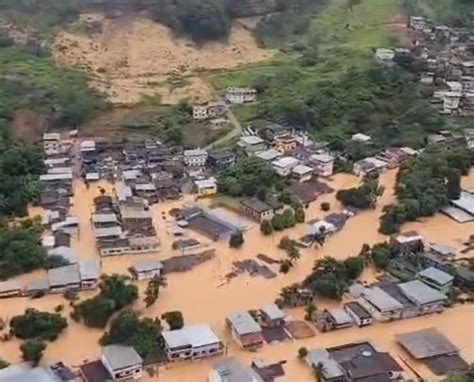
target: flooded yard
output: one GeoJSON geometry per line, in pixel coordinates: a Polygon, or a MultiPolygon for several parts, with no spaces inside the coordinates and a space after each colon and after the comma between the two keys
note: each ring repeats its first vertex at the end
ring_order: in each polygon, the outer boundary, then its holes
{"type": "MultiPolygon", "coordinates": [[[[352,328],[323,334],[316,331],[316,336],[305,340],[289,341],[275,345],[266,345],[257,353],[241,352],[225,331],[224,320],[227,315],[236,311],[256,308],[274,301],[282,287],[301,280],[309,273],[315,259],[325,256],[331,256],[340,259],[357,254],[364,243],[371,244],[386,240],[386,236],[377,233],[382,207],[394,201],[393,189],[396,172],[390,171],[383,175],[380,181],[385,187],[385,192],[380,199],[376,209],[362,212],[351,218],[343,229],[328,239],[324,247],[303,249],[301,258],[287,275],[278,274],[278,264],[266,265],[279,275],[275,278],[252,277],[244,273],[227,282],[225,276],[232,271],[232,262],[256,258],[257,254],[263,253],[275,259],[283,259],[287,254],[276,247],[280,239],[286,234],[295,240],[304,234],[304,225],[300,224],[292,229],[266,237],[262,235],[256,222],[250,223],[251,227],[244,235],[245,243],[241,249],[231,249],[226,241],[215,243],[191,231],[187,232],[186,236],[195,238],[216,250],[216,257],[188,272],[167,275],[168,287],[162,290],[156,304],[146,309],[142,298],[133,306],[147,316],[156,317],[169,310],[181,310],[187,324],[208,323],[227,344],[227,354],[235,356],[247,364],[256,356],[272,361],[287,360],[285,367],[286,375],[280,381],[314,381],[311,371],[296,358],[299,347],[321,347],[337,345],[357,340],[369,339],[391,353],[404,368],[403,360],[408,360],[409,364],[430,381],[436,380],[424,366],[414,363],[395,342],[394,335],[432,326],[436,327],[461,349],[461,353],[468,362],[474,362],[474,332],[471,327],[474,320],[474,306],[464,305],[449,309],[442,314],[383,324],[378,323],[366,328],[352,328]]],[[[69,319],[69,328],[56,342],[49,344],[45,354],[46,361],[62,361],[75,366],[100,354],[98,342],[102,332],[83,327],[69,319]]],[[[178,201],[153,205],[155,223],[161,242],[161,252],[149,255],[132,255],[102,259],[102,273],[125,273],[134,260],[150,258],[165,259],[179,254],[170,247],[174,239],[165,231],[170,209],[182,206],[183,201],[178,201]]],[[[112,192],[112,184],[94,184],[88,189],[81,183],[76,183],[72,212],[80,217],[80,235],[71,243],[81,259],[98,256],[89,220],[93,197],[99,195],[99,186],[103,186],[108,192],[112,192]]],[[[433,217],[405,225],[402,230],[416,229],[429,241],[436,241],[459,247],[462,240],[474,232],[474,223],[459,224],[438,213],[433,217]]],[[[145,381],[160,379],[170,382],[205,381],[215,358],[197,362],[186,362],[161,368],[157,378],[143,377],[145,381]]],[[[65,305],[64,315],[68,317],[68,302],[60,295],[49,295],[40,299],[16,298],[1,301],[0,317],[8,318],[23,312],[26,306],[51,311],[59,304],[65,305]]],[[[330,202],[332,212],[341,212],[342,206],[336,201],[334,193],[322,196],[306,211],[306,220],[323,217],[327,213],[320,210],[320,202],[330,202]]],[[[0,345],[0,357],[12,362],[19,360],[19,341],[13,340],[0,345]]],[[[356,186],[360,180],[352,175],[338,174],[327,182],[336,190],[356,186]]],[[[360,279],[370,282],[375,280],[374,270],[366,269],[360,279]]],[[[304,314],[302,309],[287,310],[288,315],[301,320],[304,314]]],[[[17,278],[22,283],[34,279],[43,272],[36,273],[17,278]]],[[[474,171],[463,181],[466,186],[474,184],[474,171]]],[[[235,219],[240,218],[234,212],[220,209],[219,213],[224,213],[235,219]]],[[[146,280],[138,283],[142,297],[146,284],[146,280]]],[[[334,304],[316,301],[318,307],[334,304]]],[[[202,200],[200,204],[209,205],[211,200],[202,200]]],[[[81,299],[90,296],[90,292],[81,294],[81,299]]],[[[36,208],[32,213],[39,213],[36,208]]]]}

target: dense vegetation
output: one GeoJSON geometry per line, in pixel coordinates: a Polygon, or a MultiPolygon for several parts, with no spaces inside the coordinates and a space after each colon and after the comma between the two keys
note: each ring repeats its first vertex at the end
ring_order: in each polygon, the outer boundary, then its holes
{"type": "Polygon", "coordinates": [[[326,257],[315,261],[311,274],[307,276],[303,283],[303,285],[313,291],[314,294],[324,298],[335,299],[341,299],[344,293],[352,282],[360,276],[364,268],[364,260],[360,257],[349,257],[342,262],[330,257],[326,257]]]}
{"type": "Polygon", "coordinates": [[[113,314],[135,301],[138,297],[138,290],[137,286],[130,283],[127,277],[115,274],[113,275],[104,277],[99,285],[100,293],[94,297],[83,301],[79,304],[74,306],[74,310],[72,314],[72,318],[78,321],[82,319],[87,326],[93,327],[104,328],[113,314]]]}
{"type": "Polygon", "coordinates": [[[132,310],[125,310],[121,312],[112,320],[109,331],[104,334],[100,341],[101,345],[118,344],[134,347],[141,357],[145,359],[159,355],[162,351],[162,340],[161,336],[162,328],[161,323],[159,319],[153,319],[146,317],[140,318],[138,313],[132,310]]]}
{"type": "Polygon", "coordinates": [[[45,266],[47,262],[45,249],[41,246],[41,227],[39,223],[31,220],[25,220],[16,224],[10,224],[0,221],[0,280],[31,271],[45,266]]]}
{"type": "Polygon", "coordinates": [[[42,312],[35,309],[27,309],[23,315],[14,316],[10,321],[11,333],[15,336],[21,339],[32,339],[37,338],[52,341],[56,340],[60,333],[67,328],[67,320],[58,314],[46,312],[42,312]]]}
{"type": "Polygon", "coordinates": [[[70,126],[75,127],[85,120],[93,111],[104,106],[104,102],[100,95],[87,86],[87,77],[82,72],[56,67],[49,52],[34,42],[29,45],[7,44],[0,46],[0,97],[0,118],[10,119],[15,111],[19,109],[29,109],[52,117],[59,127],[70,126]]]}
{"type": "Polygon", "coordinates": [[[442,382],[472,382],[474,379],[474,365],[471,364],[468,370],[464,371],[455,372],[451,374],[445,379],[444,378],[442,382]]]}
{"type": "Polygon", "coordinates": [[[424,15],[437,22],[458,27],[474,27],[474,3],[470,0],[445,0],[441,1],[433,0],[419,0],[414,2],[415,4],[415,10],[424,15]]]}
{"type": "Polygon", "coordinates": [[[150,280],[145,291],[145,295],[144,302],[146,303],[146,307],[148,307],[154,304],[158,298],[160,293],[161,288],[163,288],[167,286],[167,284],[166,279],[162,276],[156,276],[150,280]]]}
{"type": "Polygon", "coordinates": [[[27,340],[19,346],[22,354],[23,361],[30,362],[35,366],[39,363],[43,355],[43,351],[44,351],[46,347],[46,343],[40,338],[33,338],[27,340]]]}
{"type": "Polygon", "coordinates": [[[360,209],[375,208],[377,198],[383,194],[384,190],[383,186],[379,186],[377,180],[371,179],[364,179],[362,185],[356,188],[342,189],[337,192],[336,197],[344,206],[357,208],[360,209]]]}
{"type": "Polygon", "coordinates": [[[166,321],[167,325],[168,323],[169,330],[176,330],[180,329],[184,327],[184,318],[181,312],[179,311],[169,311],[162,314],[161,318],[166,321]]]}
{"type": "Polygon", "coordinates": [[[381,222],[380,231],[385,234],[391,234],[397,232],[401,224],[407,221],[413,221],[420,217],[430,216],[444,207],[448,205],[450,196],[452,197],[455,190],[448,178],[452,176],[453,169],[458,170],[460,174],[467,175],[474,162],[474,155],[466,149],[459,149],[447,151],[428,151],[409,161],[403,165],[397,175],[397,181],[395,190],[397,197],[397,203],[386,207],[381,222]]]}
{"type": "Polygon", "coordinates": [[[238,161],[235,165],[221,172],[218,177],[217,182],[219,192],[234,197],[244,196],[249,197],[257,196],[260,200],[265,200],[268,194],[275,187],[281,187],[281,181],[268,163],[261,159],[256,157],[249,157],[238,161]]]}
{"type": "MultiPolygon", "coordinates": [[[[38,175],[43,169],[43,164],[40,151],[36,149],[8,139],[5,132],[7,122],[0,117],[0,179],[3,179],[0,183],[0,215],[13,215],[22,216],[26,215],[27,203],[38,199],[40,189],[38,181],[38,175]]],[[[3,105],[0,102],[0,114],[3,105]]],[[[0,97],[2,92],[0,83],[0,97]]]]}

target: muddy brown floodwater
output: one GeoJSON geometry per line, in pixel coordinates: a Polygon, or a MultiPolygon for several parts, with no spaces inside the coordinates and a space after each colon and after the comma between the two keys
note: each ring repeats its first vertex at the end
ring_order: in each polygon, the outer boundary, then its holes
{"type": "MultiPolygon", "coordinates": [[[[234,355],[246,364],[256,355],[270,361],[288,360],[285,367],[286,375],[280,381],[314,381],[310,370],[296,359],[297,349],[303,346],[310,348],[336,345],[362,339],[369,339],[384,349],[390,351],[403,366],[400,356],[429,381],[438,381],[426,368],[410,359],[394,341],[394,334],[434,326],[448,336],[461,350],[462,354],[468,362],[474,362],[474,306],[464,305],[449,309],[442,314],[383,324],[378,323],[362,329],[352,328],[323,334],[318,332],[313,338],[265,346],[256,353],[243,352],[231,341],[224,328],[224,316],[238,310],[248,310],[274,301],[282,287],[302,280],[309,272],[315,259],[325,256],[331,256],[341,259],[357,254],[364,243],[371,244],[388,239],[377,231],[383,206],[394,201],[393,189],[396,172],[390,170],[379,179],[386,189],[375,210],[365,211],[350,219],[342,231],[329,238],[323,248],[303,249],[301,259],[288,274],[268,280],[243,274],[226,283],[225,275],[230,272],[234,261],[253,258],[260,252],[275,258],[284,258],[285,254],[275,246],[284,234],[296,238],[304,234],[304,226],[300,225],[290,230],[267,237],[261,235],[257,224],[253,223],[245,235],[245,245],[240,249],[229,249],[227,242],[215,243],[189,231],[188,236],[195,237],[216,249],[216,257],[188,272],[168,275],[168,287],[161,292],[160,297],[154,306],[146,309],[141,299],[133,306],[147,316],[156,317],[169,310],[181,310],[187,324],[208,323],[228,345],[228,355],[234,355]]],[[[70,320],[70,325],[66,332],[55,342],[48,345],[45,355],[47,361],[61,360],[72,365],[77,365],[88,359],[93,359],[101,353],[98,341],[102,332],[86,328],[70,320]]],[[[76,182],[73,212],[80,217],[80,235],[72,244],[82,258],[98,256],[94,243],[89,218],[93,198],[99,194],[99,186],[103,186],[110,192],[113,188],[110,184],[100,183],[86,189],[82,183],[76,182]]],[[[169,209],[183,205],[181,201],[154,205],[155,224],[162,242],[162,250],[157,254],[107,258],[102,261],[102,273],[125,273],[128,266],[137,258],[156,258],[163,259],[178,254],[171,250],[172,238],[165,232],[169,209]]],[[[417,229],[428,239],[460,247],[461,240],[474,232],[474,223],[458,224],[438,214],[421,222],[407,224],[403,229],[417,229]]],[[[216,358],[197,362],[186,362],[160,368],[158,377],[144,377],[145,382],[159,379],[169,382],[205,382],[209,371],[216,358]]],[[[66,305],[65,316],[70,311],[66,301],[60,295],[51,295],[35,300],[16,298],[1,301],[0,316],[8,318],[20,313],[28,306],[50,311],[60,304],[66,305]]],[[[319,218],[326,214],[320,210],[320,203],[327,200],[331,205],[331,213],[342,210],[333,193],[322,197],[307,210],[307,219],[319,218]]],[[[327,182],[336,190],[358,185],[359,179],[351,175],[338,174],[327,182]]],[[[0,357],[12,362],[19,360],[18,340],[13,340],[0,345],[0,357]]],[[[371,282],[375,280],[375,270],[365,269],[361,279],[371,282]]],[[[303,309],[286,310],[288,315],[299,319],[303,317],[303,309]]],[[[40,271],[17,278],[21,283],[39,276],[40,271]]],[[[474,171],[462,181],[467,186],[474,185],[474,171]]],[[[318,306],[334,306],[335,302],[317,301],[318,306]]],[[[240,219],[234,212],[220,210],[233,218],[240,219]]],[[[139,282],[140,292],[146,287],[146,282],[139,282]]],[[[278,265],[269,265],[273,270],[278,273],[278,265]]],[[[89,296],[93,293],[81,294],[82,299],[89,296]]],[[[32,209],[31,214],[39,213],[39,209],[32,209]]],[[[208,206],[210,200],[199,202],[208,206]]]]}

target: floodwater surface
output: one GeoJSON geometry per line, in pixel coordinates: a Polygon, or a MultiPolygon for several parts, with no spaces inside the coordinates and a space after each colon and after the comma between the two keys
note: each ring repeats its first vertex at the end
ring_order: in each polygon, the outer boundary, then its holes
{"type": "MultiPolygon", "coordinates": [[[[257,254],[263,253],[276,259],[284,259],[285,253],[276,247],[281,237],[298,238],[304,234],[304,225],[266,237],[261,234],[256,223],[244,234],[245,242],[241,249],[231,249],[226,241],[215,243],[190,231],[185,234],[200,240],[216,250],[215,258],[187,272],[167,275],[168,287],[162,290],[159,299],[152,307],[146,308],[141,298],[133,307],[147,316],[156,317],[169,310],[181,310],[187,324],[208,323],[227,345],[227,354],[235,356],[247,365],[255,356],[270,361],[288,360],[285,366],[286,375],[278,381],[314,381],[311,371],[297,359],[297,350],[303,346],[307,348],[333,346],[357,340],[368,339],[393,355],[403,365],[404,359],[429,381],[438,380],[426,368],[410,359],[395,342],[394,334],[435,326],[452,340],[468,362],[474,362],[474,306],[464,305],[451,308],[442,314],[383,324],[379,323],[362,329],[353,328],[327,333],[316,332],[316,336],[310,339],[291,341],[275,345],[266,345],[256,353],[242,352],[231,340],[224,327],[224,318],[232,312],[256,308],[274,301],[282,287],[302,280],[310,271],[315,260],[326,255],[341,259],[357,254],[364,243],[372,244],[389,239],[377,231],[383,206],[394,202],[393,188],[397,171],[390,171],[381,176],[380,182],[386,189],[376,209],[362,212],[351,218],[343,229],[328,239],[324,247],[303,249],[301,258],[289,273],[269,280],[242,274],[228,281],[225,276],[230,272],[234,261],[255,258],[257,254]]],[[[62,361],[72,365],[79,365],[85,360],[95,359],[101,353],[98,341],[101,335],[100,331],[87,328],[69,319],[69,329],[53,343],[49,343],[45,355],[45,361],[62,361]]],[[[71,243],[82,259],[98,256],[89,220],[93,197],[99,195],[99,185],[111,193],[113,186],[104,182],[87,188],[77,181],[72,212],[80,217],[80,235],[71,243]]],[[[164,259],[179,254],[171,249],[172,237],[165,231],[170,209],[182,206],[183,201],[157,204],[153,206],[156,227],[162,244],[162,250],[156,254],[113,257],[102,260],[102,273],[127,273],[127,269],[136,259],[153,258],[164,259]]],[[[464,239],[474,232],[474,223],[459,224],[438,213],[422,221],[404,225],[403,230],[416,229],[429,241],[437,241],[460,248],[464,239]]],[[[196,362],[185,362],[160,368],[158,377],[144,377],[145,381],[160,379],[168,382],[205,381],[215,358],[196,362]]],[[[36,300],[21,298],[2,300],[0,307],[0,316],[6,319],[21,313],[28,307],[51,311],[59,304],[65,305],[64,315],[68,317],[68,302],[60,295],[50,295],[36,300]]],[[[306,219],[322,218],[327,213],[320,210],[320,203],[326,201],[330,203],[332,213],[343,210],[333,194],[323,196],[306,211],[306,219]]],[[[20,360],[19,341],[11,340],[0,345],[0,357],[12,363],[20,360]]],[[[339,174],[327,181],[335,190],[357,186],[361,180],[353,175],[339,174]]],[[[376,275],[369,267],[360,278],[368,282],[374,282],[376,275]]],[[[45,272],[40,271],[17,278],[19,282],[26,282],[45,272]]],[[[303,309],[286,310],[289,316],[302,320],[303,309]]],[[[462,181],[465,186],[474,185],[474,171],[462,181]]],[[[335,302],[315,301],[318,307],[337,306],[335,302]]],[[[235,219],[240,219],[234,212],[219,210],[235,219]]],[[[138,283],[141,293],[146,288],[146,281],[138,283]]],[[[81,293],[81,298],[87,298],[95,292],[81,293]]],[[[268,265],[271,269],[278,273],[278,265],[268,265]]],[[[210,200],[203,200],[202,205],[210,205],[210,200]]]]}

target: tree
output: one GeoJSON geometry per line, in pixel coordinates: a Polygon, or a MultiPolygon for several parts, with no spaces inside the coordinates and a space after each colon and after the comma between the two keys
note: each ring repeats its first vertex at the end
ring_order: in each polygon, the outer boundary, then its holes
{"type": "Polygon", "coordinates": [[[140,355],[144,359],[161,354],[163,350],[163,343],[161,335],[162,331],[161,323],[159,319],[152,319],[147,317],[141,318],[138,313],[132,310],[126,309],[119,313],[111,322],[109,331],[105,333],[100,340],[100,344],[104,346],[111,344],[119,344],[127,346],[132,346],[140,355]]]}
{"type": "Polygon", "coordinates": [[[229,241],[229,246],[232,248],[239,248],[244,244],[244,240],[243,235],[241,231],[239,231],[237,232],[232,234],[229,241]]]}
{"type": "Polygon", "coordinates": [[[356,188],[352,188],[343,190],[339,190],[336,195],[336,198],[345,206],[363,209],[374,208],[376,203],[377,198],[383,194],[384,188],[378,186],[378,181],[370,179],[365,179],[363,183],[360,187],[356,188]]]}
{"type": "Polygon", "coordinates": [[[284,227],[286,228],[290,228],[295,226],[296,222],[295,216],[293,210],[291,209],[286,209],[283,213],[282,215],[284,220],[284,227]]]}
{"type": "Polygon", "coordinates": [[[287,254],[288,258],[293,264],[299,259],[301,255],[297,247],[292,246],[287,250],[287,254]]]}
{"type": "Polygon", "coordinates": [[[32,338],[34,339],[29,339],[25,341],[25,342],[21,344],[20,349],[22,353],[22,357],[24,361],[29,362],[36,366],[39,362],[43,356],[43,352],[46,347],[46,343],[42,339],[38,338],[32,338]]]}
{"type": "Polygon", "coordinates": [[[169,311],[162,314],[161,318],[166,321],[168,325],[170,330],[174,330],[181,329],[184,325],[184,321],[182,313],[179,311],[169,311]]]}
{"type": "Polygon", "coordinates": [[[47,312],[42,312],[32,308],[26,310],[24,314],[22,315],[15,316],[11,319],[10,324],[12,334],[19,338],[24,339],[40,338],[41,339],[52,341],[56,340],[60,333],[67,328],[67,320],[60,315],[47,312]]]}
{"type": "Polygon", "coordinates": [[[330,209],[330,203],[326,202],[322,202],[320,206],[321,210],[325,212],[329,211],[330,209]]]}
{"type": "Polygon", "coordinates": [[[275,214],[271,220],[271,224],[274,230],[277,231],[283,231],[286,227],[286,221],[282,214],[275,214]]]}
{"type": "Polygon", "coordinates": [[[280,265],[280,270],[279,268],[280,273],[284,273],[284,274],[288,273],[291,268],[292,268],[293,264],[289,259],[286,259],[282,261],[280,265]]]}
{"type": "Polygon", "coordinates": [[[294,216],[296,223],[304,223],[305,219],[305,212],[303,208],[302,207],[300,208],[296,208],[294,214],[294,216]]]}
{"type": "Polygon", "coordinates": [[[145,296],[144,302],[146,303],[146,307],[148,307],[154,304],[155,303],[159,296],[160,289],[167,286],[167,284],[166,279],[162,276],[155,276],[154,278],[149,281],[145,292],[146,298],[145,296]]]}
{"type": "Polygon", "coordinates": [[[82,317],[86,326],[102,328],[106,326],[113,313],[130,304],[138,298],[138,290],[137,286],[130,283],[128,277],[115,274],[110,276],[104,276],[99,286],[101,292],[92,298],[85,300],[79,304],[74,306],[74,310],[70,316],[78,322],[82,317]]]}
{"type": "Polygon", "coordinates": [[[272,234],[273,232],[273,227],[269,220],[266,220],[266,219],[262,221],[260,225],[260,230],[263,235],[267,236],[272,234]]]}
{"type": "Polygon", "coordinates": [[[298,358],[302,360],[308,355],[308,351],[306,347],[302,347],[298,349],[298,358]]]}
{"type": "Polygon", "coordinates": [[[458,169],[450,169],[447,174],[447,190],[448,198],[451,200],[456,200],[460,198],[461,192],[461,175],[458,169]]]}
{"type": "Polygon", "coordinates": [[[371,250],[371,257],[375,267],[378,270],[385,270],[389,266],[391,257],[391,251],[386,243],[380,243],[374,245],[371,250]]]}

